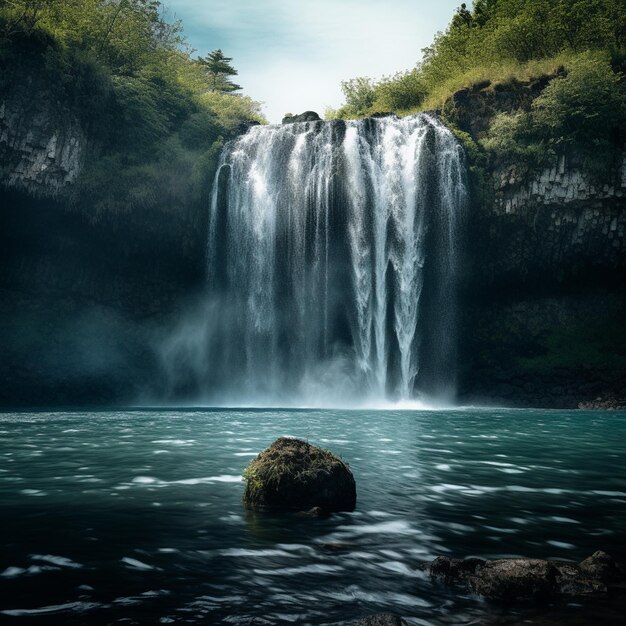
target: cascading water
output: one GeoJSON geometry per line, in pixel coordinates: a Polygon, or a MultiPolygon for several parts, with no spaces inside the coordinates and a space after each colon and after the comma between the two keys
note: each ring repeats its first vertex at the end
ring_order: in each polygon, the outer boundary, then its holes
{"type": "Polygon", "coordinates": [[[453,394],[455,379],[455,278],[458,267],[458,230],[466,198],[463,151],[451,133],[435,117],[421,114],[401,119],[391,117],[353,121],[311,122],[254,128],[226,146],[221,156],[210,207],[209,285],[213,303],[211,331],[204,338],[207,356],[202,377],[212,394],[241,402],[296,401],[321,403],[358,400],[407,399],[421,393],[442,397],[453,394]]]}

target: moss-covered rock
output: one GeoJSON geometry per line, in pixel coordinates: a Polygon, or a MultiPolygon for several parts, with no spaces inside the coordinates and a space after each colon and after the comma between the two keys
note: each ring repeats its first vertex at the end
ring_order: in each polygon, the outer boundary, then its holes
{"type": "Polygon", "coordinates": [[[356,487],[354,478],[347,464],[330,452],[298,439],[281,437],[252,460],[244,472],[246,486],[243,498],[244,506],[250,509],[278,509],[300,511],[318,507],[326,512],[353,511],[356,503],[356,487]]]}

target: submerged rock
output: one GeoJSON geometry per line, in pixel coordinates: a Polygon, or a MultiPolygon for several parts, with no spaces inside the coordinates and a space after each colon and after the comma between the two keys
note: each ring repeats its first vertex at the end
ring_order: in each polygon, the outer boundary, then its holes
{"type": "Polygon", "coordinates": [[[282,437],[253,459],[244,472],[244,478],[246,485],[243,498],[244,506],[250,509],[277,509],[314,512],[316,517],[322,512],[353,511],[356,504],[356,487],[354,478],[346,463],[330,452],[312,445],[302,440],[282,437]]]}
{"type": "Polygon", "coordinates": [[[354,622],[350,622],[347,626],[406,626],[406,622],[396,615],[391,613],[381,613],[362,618],[354,622]]]}
{"type": "Polygon", "coordinates": [[[604,552],[599,551],[578,564],[547,560],[522,558],[487,561],[475,558],[463,559],[451,559],[447,557],[438,557],[430,563],[429,570],[431,577],[450,585],[463,584],[487,599],[500,601],[531,600],[539,601],[557,596],[578,597],[603,595],[610,591],[611,587],[623,585],[626,581],[626,577],[612,558],[604,552]]]}
{"type": "Polygon", "coordinates": [[[298,516],[308,518],[322,518],[327,516],[328,512],[324,509],[318,506],[315,506],[308,510],[298,512],[298,516]]]}
{"type": "Polygon", "coordinates": [[[486,561],[478,558],[454,559],[443,557],[438,557],[430,564],[429,571],[431,577],[442,579],[445,583],[450,584],[465,580],[470,574],[474,574],[478,568],[486,563],[486,561]]]}

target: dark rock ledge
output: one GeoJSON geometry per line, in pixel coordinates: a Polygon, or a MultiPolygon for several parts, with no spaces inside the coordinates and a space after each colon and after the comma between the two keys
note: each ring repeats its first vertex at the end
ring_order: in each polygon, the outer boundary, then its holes
{"type": "Polygon", "coordinates": [[[560,596],[569,597],[587,597],[600,596],[625,590],[626,576],[613,559],[606,552],[599,551],[577,564],[539,559],[520,558],[489,561],[477,558],[453,559],[446,557],[437,557],[428,567],[431,577],[449,585],[465,585],[478,594],[490,600],[498,601],[549,600],[560,596]]]}
{"type": "Polygon", "coordinates": [[[620,398],[613,396],[607,397],[598,397],[594,400],[581,402],[577,405],[579,409],[588,410],[626,410],[626,398],[620,398]]]}
{"type": "Polygon", "coordinates": [[[317,121],[321,121],[320,116],[316,112],[312,111],[306,111],[303,113],[294,115],[286,114],[284,118],[283,116],[282,123],[285,124],[303,122],[317,121]]]}

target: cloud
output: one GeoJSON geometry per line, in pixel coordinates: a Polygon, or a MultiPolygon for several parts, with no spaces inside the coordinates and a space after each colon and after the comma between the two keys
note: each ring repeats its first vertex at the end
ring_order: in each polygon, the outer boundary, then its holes
{"type": "Polygon", "coordinates": [[[435,7],[432,0],[392,0],[385,2],[378,0],[249,0],[165,0],[170,13],[182,19],[189,42],[201,55],[220,46],[228,56],[232,56],[239,71],[238,82],[243,85],[246,94],[265,103],[264,108],[270,122],[278,122],[286,110],[295,113],[310,109],[323,113],[325,106],[338,106],[342,100],[339,81],[357,76],[370,76],[376,78],[413,67],[420,57],[420,50],[431,43],[435,32],[445,28],[459,2],[455,0],[440,0],[435,7]]]}

